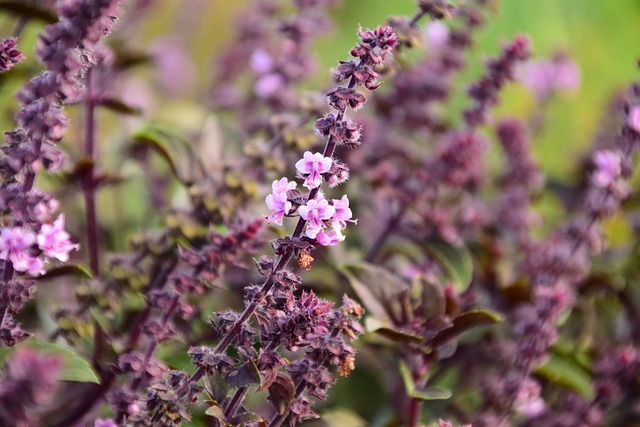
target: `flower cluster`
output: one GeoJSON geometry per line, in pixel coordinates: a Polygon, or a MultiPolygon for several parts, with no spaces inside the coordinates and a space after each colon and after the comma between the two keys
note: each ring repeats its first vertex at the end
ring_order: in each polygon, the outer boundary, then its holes
{"type": "Polygon", "coordinates": [[[68,261],[70,251],[78,249],[78,245],[71,243],[69,234],[64,229],[64,215],[62,214],[51,224],[43,224],[37,235],[30,230],[20,227],[9,227],[3,228],[0,234],[0,259],[11,262],[14,270],[27,273],[34,276],[44,273],[44,266],[47,258],[54,258],[64,262],[68,261]],[[46,259],[42,259],[39,255],[33,255],[34,250],[41,253],[46,259]]]}
{"type": "Polygon", "coordinates": [[[356,90],[355,86],[362,86],[369,90],[375,90],[379,85],[380,74],[373,69],[384,61],[385,57],[398,42],[392,27],[381,27],[374,30],[358,30],[362,42],[352,49],[351,55],[360,60],[341,61],[335,75],[339,82],[349,80],[348,86],[339,85],[326,93],[329,105],[337,110],[337,114],[327,114],[316,121],[315,127],[321,135],[328,137],[327,145],[324,153],[306,151],[295,167],[300,177],[304,178],[303,186],[310,190],[306,196],[295,190],[297,183],[288,181],[286,177],[273,182],[271,194],[266,197],[265,201],[272,213],[266,218],[270,222],[281,226],[283,216],[291,216],[296,210],[304,221],[306,236],[324,246],[333,246],[344,240],[343,232],[348,222],[354,222],[347,195],[339,199],[327,200],[320,190],[324,177],[331,187],[345,182],[348,177],[348,167],[331,156],[337,146],[353,147],[358,145],[361,137],[361,126],[349,119],[344,118],[347,107],[357,111],[366,100],[365,96],[356,90]]]}
{"type": "MultiPolygon", "coordinates": [[[[272,185],[272,193],[266,197],[265,201],[272,213],[266,217],[269,223],[282,225],[283,216],[290,216],[296,209],[302,219],[306,221],[305,235],[310,239],[314,239],[323,246],[333,246],[344,240],[342,232],[346,227],[347,222],[354,222],[347,195],[343,195],[341,199],[326,200],[321,192],[317,192],[315,199],[307,200],[305,204],[300,204],[304,197],[294,188],[298,185],[294,182],[290,182],[284,177],[279,180],[275,180],[272,185]],[[329,231],[325,231],[328,227],[332,227],[329,231]]],[[[322,175],[330,173],[332,168],[333,160],[318,153],[305,152],[303,158],[296,163],[296,168],[301,176],[305,178],[304,186],[311,190],[319,188],[322,184],[322,175]]]]}

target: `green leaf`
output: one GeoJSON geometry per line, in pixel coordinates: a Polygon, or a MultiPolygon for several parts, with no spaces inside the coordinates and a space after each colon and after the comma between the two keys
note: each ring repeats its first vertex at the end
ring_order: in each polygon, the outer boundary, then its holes
{"type": "Polygon", "coordinates": [[[237,426],[243,426],[249,423],[261,423],[265,421],[263,418],[256,414],[251,412],[244,412],[233,417],[229,422],[230,425],[237,426]]]}
{"type": "Polygon", "coordinates": [[[223,409],[220,407],[218,403],[214,402],[207,402],[211,405],[205,412],[206,415],[213,417],[219,420],[224,425],[226,425],[226,418],[223,409]]]}
{"type": "Polygon", "coordinates": [[[340,272],[347,278],[351,286],[368,312],[380,321],[384,323],[392,324],[394,320],[402,319],[406,311],[402,300],[410,294],[410,286],[404,280],[381,267],[366,263],[344,265],[339,268],[340,272]]]}
{"type": "Polygon", "coordinates": [[[406,332],[396,329],[388,327],[381,327],[374,331],[374,332],[383,336],[393,341],[406,343],[411,342],[416,343],[420,343],[424,342],[424,338],[422,336],[415,334],[406,332]]]}
{"type": "Polygon", "coordinates": [[[212,375],[206,376],[203,382],[206,392],[210,395],[211,399],[217,402],[223,402],[229,393],[231,388],[223,376],[217,373],[213,373],[212,375]]]}
{"type": "Polygon", "coordinates": [[[563,355],[552,353],[548,361],[535,372],[553,383],[554,383],[572,390],[588,400],[594,399],[595,395],[592,384],[592,379],[589,371],[585,369],[577,362],[571,358],[563,355]]]}
{"type": "Polygon", "coordinates": [[[452,394],[450,391],[434,387],[428,387],[422,390],[416,390],[416,386],[409,368],[404,361],[400,360],[399,365],[399,370],[404,383],[407,396],[418,399],[427,401],[432,400],[445,400],[450,398],[452,394]]]}
{"type": "Polygon", "coordinates": [[[455,288],[459,293],[465,290],[471,282],[473,271],[473,261],[469,250],[464,246],[454,246],[440,239],[434,239],[424,242],[425,249],[441,264],[450,280],[454,282],[455,288]]]}
{"type": "Polygon", "coordinates": [[[253,360],[249,360],[235,370],[230,372],[225,378],[228,384],[233,387],[245,387],[253,385],[261,386],[261,375],[256,365],[253,360]]]}
{"type": "Polygon", "coordinates": [[[432,340],[432,344],[434,348],[443,345],[467,331],[475,327],[501,322],[502,320],[501,316],[494,312],[487,310],[472,310],[461,314],[453,319],[452,320],[452,326],[449,327],[437,333],[432,340]]]}
{"type": "Polygon", "coordinates": [[[73,276],[83,278],[93,278],[93,274],[89,268],[81,264],[71,263],[60,266],[52,268],[46,271],[43,275],[38,277],[37,280],[48,280],[64,276],[73,276]]]}
{"type": "Polygon", "coordinates": [[[4,364],[9,357],[17,348],[29,348],[40,354],[53,356],[59,359],[62,365],[60,374],[58,379],[64,381],[94,383],[99,384],[100,380],[88,361],[70,348],[56,343],[41,342],[35,339],[30,339],[10,348],[6,347],[0,349],[0,359],[4,364]]]}

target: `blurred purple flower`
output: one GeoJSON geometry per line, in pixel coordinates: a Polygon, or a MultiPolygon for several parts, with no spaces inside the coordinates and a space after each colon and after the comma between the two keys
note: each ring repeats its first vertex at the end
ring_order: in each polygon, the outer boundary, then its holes
{"type": "Polygon", "coordinates": [[[78,244],[73,244],[70,240],[70,236],[65,230],[65,221],[64,214],[61,214],[53,224],[43,224],[40,232],[37,237],[38,246],[43,250],[44,254],[48,257],[56,258],[60,261],[65,262],[69,260],[69,252],[78,249],[78,244]]]}
{"type": "Polygon", "coordinates": [[[118,425],[111,419],[97,419],[95,422],[94,427],[118,427],[118,425]]]}
{"type": "Polygon", "coordinates": [[[640,105],[635,105],[630,108],[630,109],[627,120],[629,127],[633,130],[638,133],[640,133],[640,105]]]}
{"type": "Polygon", "coordinates": [[[560,54],[549,60],[530,61],[523,66],[520,71],[520,78],[524,86],[536,95],[537,99],[544,99],[554,92],[572,92],[578,89],[580,85],[581,75],[579,66],[568,56],[564,54],[560,54]]]}
{"type": "Polygon", "coordinates": [[[286,86],[286,84],[283,78],[280,74],[276,73],[269,73],[259,78],[256,82],[254,86],[254,90],[257,95],[262,98],[268,98],[276,94],[286,86]]]}
{"type": "Polygon", "coordinates": [[[258,47],[250,57],[250,65],[253,71],[259,74],[264,74],[274,70],[275,62],[272,56],[264,49],[258,47]]]}
{"type": "Polygon", "coordinates": [[[0,259],[6,260],[10,260],[15,270],[21,272],[27,272],[33,276],[39,275],[43,273],[44,262],[40,259],[31,255],[28,251],[32,245],[36,242],[36,237],[34,233],[22,227],[5,227],[0,233],[0,259]]]}
{"type": "Polygon", "coordinates": [[[608,150],[602,150],[597,152],[593,156],[593,160],[595,167],[592,177],[594,185],[601,187],[608,187],[620,176],[622,169],[622,159],[619,153],[608,150]]]}
{"type": "Polygon", "coordinates": [[[7,362],[8,368],[6,374],[0,380],[0,426],[23,426],[34,425],[28,414],[28,408],[33,406],[44,405],[48,403],[56,386],[61,362],[54,356],[40,356],[31,349],[21,348],[16,350],[7,362]]]}
{"type": "Polygon", "coordinates": [[[440,52],[447,44],[450,34],[449,27],[445,24],[439,21],[433,21],[426,25],[425,30],[426,47],[429,52],[433,53],[440,52]]]}
{"type": "Polygon", "coordinates": [[[156,68],[160,82],[170,93],[177,94],[190,88],[195,80],[196,72],[192,61],[183,42],[177,37],[163,37],[156,40],[151,47],[151,52],[157,66],[156,68]]]}

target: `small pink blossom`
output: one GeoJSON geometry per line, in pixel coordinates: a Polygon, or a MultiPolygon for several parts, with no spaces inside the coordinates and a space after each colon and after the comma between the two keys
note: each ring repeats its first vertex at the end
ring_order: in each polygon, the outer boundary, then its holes
{"type": "Polygon", "coordinates": [[[297,185],[294,181],[290,182],[285,176],[279,180],[274,180],[272,184],[272,193],[265,197],[265,202],[272,213],[266,217],[267,221],[270,223],[278,225],[282,225],[283,218],[288,212],[291,209],[292,205],[287,199],[287,191],[295,189],[297,185]]]}
{"type": "Polygon", "coordinates": [[[581,75],[579,66],[567,55],[560,54],[551,59],[547,60],[531,61],[524,65],[519,76],[523,85],[535,94],[540,99],[545,99],[552,93],[556,91],[561,92],[572,92],[578,89],[580,85],[581,75]]]}
{"type": "Polygon", "coordinates": [[[351,219],[352,217],[352,212],[349,206],[349,200],[346,194],[340,199],[334,199],[332,200],[335,210],[335,214],[332,219],[332,224],[335,229],[342,230],[346,228],[347,222],[357,222],[351,219]]]}
{"type": "Polygon", "coordinates": [[[304,206],[300,206],[299,211],[301,217],[307,221],[306,232],[307,237],[315,239],[319,232],[325,228],[324,220],[330,220],[335,213],[335,208],[329,204],[326,199],[312,199],[304,206]]]}
{"type": "Polygon", "coordinates": [[[546,404],[540,395],[541,387],[536,381],[530,379],[524,381],[521,385],[516,397],[515,410],[519,413],[529,418],[535,417],[543,413],[546,409],[546,404]]]}
{"type": "Polygon", "coordinates": [[[113,420],[109,418],[110,419],[97,419],[95,422],[94,427],[118,427],[118,426],[113,420]]]}
{"type": "Polygon", "coordinates": [[[324,230],[320,230],[316,237],[317,241],[324,246],[332,246],[336,245],[344,240],[345,236],[341,233],[340,229],[333,228],[326,234],[324,230]]]}
{"type": "Polygon", "coordinates": [[[36,236],[32,231],[19,227],[8,227],[1,230],[0,235],[0,259],[11,261],[13,267],[16,271],[23,272],[27,272],[31,275],[35,276],[43,273],[44,261],[37,257],[32,256],[28,251],[31,246],[36,242],[36,236]]]}
{"type": "Polygon", "coordinates": [[[272,70],[275,66],[275,62],[272,56],[265,50],[261,48],[257,48],[253,53],[250,58],[250,66],[254,72],[260,74],[264,74],[272,70]]]}
{"type": "Polygon", "coordinates": [[[277,73],[270,73],[261,77],[255,82],[254,86],[254,90],[257,95],[262,98],[268,98],[274,96],[278,92],[284,88],[286,83],[281,75],[277,73]]]}
{"type": "Polygon", "coordinates": [[[40,232],[37,237],[38,245],[47,257],[55,258],[63,262],[68,261],[70,251],[78,249],[78,244],[73,244],[70,240],[70,235],[64,230],[65,224],[64,214],[62,214],[51,224],[44,224],[41,228],[40,232]]]}
{"type": "Polygon", "coordinates": [[[12,255],[11,259],[14,270],[21,272],[26,272],[32,276],[36,276],[40,275],[44,273],[44,267],[45,263],[43,259],[36,257],[32,256],[25,252],[19,252],[12,255]]]}
{"type": "Polygon", "coordinates": [[[433,21],[426,25],[425,30],[426,46],[429,51],[434,52],[439,52],[445,47],[450,35],[449,27],[441,22],[439,21],[433,21]]]}
{"type": "Polygon", "coordinates": [[[304,187],[311,189],[319,187],[322,183],[322,178],[321,174],[329,172],[333,162],[330,157],[325,157],[320,153],[312,153],[308,151],[303,154],[303,159],[299,160],[295,165],[298,172],[302,175],[308,175],[303,184],[304,187]]]}
{"type": "Polygon", "coordinates": [[[593,172],[592,179],[594,184],[599,187],[607,187],[610,185],[620,176],[622,168],[622,159],[619,153],[607,150],[603,150],[595,153],[593,157],[593,161],[595,166],[595,171],[593,172]]]}
{"type": "Polygon", "coordinates": [[[636,132],[640,133],[640,105],[634,105],[636,106],[632,106],[629,112],[627,120],[628,122],[629,127],[635,131],[636,132]]]}

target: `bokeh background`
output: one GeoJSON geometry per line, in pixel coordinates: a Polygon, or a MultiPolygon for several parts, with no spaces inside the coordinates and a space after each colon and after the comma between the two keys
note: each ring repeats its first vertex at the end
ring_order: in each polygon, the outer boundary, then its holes
{"type": "MultiPolygon", "coordinates": [[[[126,183],[99,193],[100,219],[105,228],[119,230],[109,243],[112,250],[123,250],[130,235],[161,220],[160,216],[149,215],[148,207],[138,202],[145,198],[144,174],[134,161],[123,160],[122,153],[130,133],[142,123],[156,120],[184,131],[198,131],[211,114],[209,98],[213,68],[221,49],[233,40],[235,24],[250,12],[245,1],[177,0],[142,0],[128,4],[131,11],[109,43],[126,44],[127,52],[144,59],[114,83],[113,90],[129,103],[140,108],[141,114],[124,120],[112,112],[100,111],[100,146],[105,168],[128,178],[126,183]]],[[[579,90],[550,99],[545,112],[545,127],[534,139],[534,152],[550,179],[570,180],[580,161],[582,152],[589,146],[608,105],[618,91],[640,75],[637,64],[640,52],[640,0],[502,0],[497,2],[488,23],[476,35],[477,47],[469,59],[470,67],[458,79],[469,82],[482,71],[483,59],[498,52],[501,43],[519,33],[528,34],[533,43],[534,57],[549,57],[560,51],[569,54],[582,70],[579,90]]],[[[307,84],[309,89],[325,88],[330,80],[329,69],[340,59],[344,58],[354,43],[357,26],[374,26],[383,23],[389,15],[412,15],[416,9],[414,0],[344,0],[333,12],[334,30],[320,37],[315,44],[318,59],[317,74],[307,84]]],[[[323,422],[337,426],[358,425],[358,413],[373,418],[384,403],[383,386],[373,371],[356,371],[349,381],[339,381],[330,395],[329,412],[323,422]]],[[[46,25],[40,19],[29,20],[19,45],[27,54],[29,60],[0,79],[0,127],[10,131],[14,126],[12,117],[18,107],[10,96],[40,69],[32,54],[37,34],[46,25]]],[[[522,117],[532,117],[538,106],[533,95],[518,85],[509,85],[495,115],[513,114],[522,117]]],[[[74,148],[80,146],[81,110],[70,105],[71,129],[63,144],[72,159],[77,159],[74,148]]],[[[71,229],[80,228],[72,219],[83,217],[72,213],[82,207],[81,199],[73,194],[57,195],[65,201],[71,229]]],[[[16,22],[16,16],[0,7],[0,32],[3,37],[10,34],[16,22]]],[[[464,103],[464,92],[459,92],[452,105],[452,116],[464,103]]],[[[614,226],[609,237],[625,233],[614,226]]],[[[40,181],[45,188],[54,182],[40,181]]]]}

